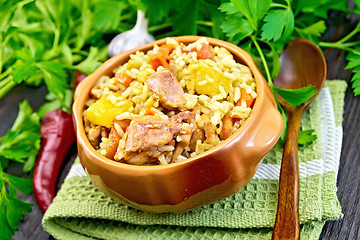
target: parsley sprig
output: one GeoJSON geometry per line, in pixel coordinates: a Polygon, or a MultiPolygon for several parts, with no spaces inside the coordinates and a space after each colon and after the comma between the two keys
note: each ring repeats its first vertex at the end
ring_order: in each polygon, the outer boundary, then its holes
{"type": "MultiPolygon", "coordinates": [[[[306,37],[313,40],[318,38],[325,29],[324,19],[320,16],[315,15],[317,6],[312,3],[303,1],[297,1],[297,6],[293,6],[294,2],[287,0],[283,1],[261,0],[231,0],[230,2],[222,4],[219,9],[226,14],[222,28],[231,42],[239,45],[250,53],[258,63],[262,67],[269,85],[273,92],[278,94],[288,103],[293,106],[298,106],[308,101],[317,92],[312,85],[305,88],[288,90],[275,87],[272,81],[278,74],[280,67],[279,56],[285,45],[294,37],[306,37]],[[315,24],[310,25],[306,23],[310,17],[315,24]],[[299,6],[304,8],[300,10],[299,6]]],[[[285,137],[287,122],[286,114],[278,103],[279,110],[282,114],[284,122],[284,129],[282,137],[284,140],[285,137]]],[[[309,136],[313,133],[308,131],[302,132],[299,136],[301,142],[303,137],[309,136]]],[[[303,142],[310,143],[309,139],[315,139],[314,135],[303,142]]],[[[333,6],[327,5],[328,10],[333,6]]]]}
{"type": "Polygon", "coordinates": [[[17,190],[27,195],[32,193],[32,180],[27,178],[22,178],[11,175],[5,172],[5,171],[9,166],[10,161],[14,161],[24,163],[23,172],[30,172],[34,166],[37,153],[40,147],[40,119],[36,112],[35,114],[26,99],[19,106],[19,113],[11,129],[9,129],[6,135],[0,137],[0,222],[0,230],[1,234],[0,239],[9,239],[18,228],[19,221],[23,220],[24,214],[31,212],[33,204],[21,201],[17,196],[17,190]]]}
{"type": "Polygon", "coordinates": [[[105,34],[114,33],[127,30],[132,26],[127,20],[135,21],[136,10],[124,2],[101,0],[96,1],[90,0],[75,1],[67,0],[9,0],[0,2],[0,99],[18,84],[23,83],[35,87],[45,84],[52,95],[56,97],[54,101],[59,102],[61,107],[65,111],[70,112],[71,101],[67,101],[68,95],[68,90],[72,91],[72,73],[76,69],[88,74],[94,71],[107,57],[107,43],[102,39],[105,34]]]}
{"type": "MultiPolygon", "coordinates": [[[[351,79],[353,90],[354,95],[356,96],[360,95],[360,46],[359,48],[360,42],[355,38],[358,38],[360,34],[360,24],[359,22],[352,31],[345,36],[339,40],[335,42],[319,42],[319,46],[326,48],[332,48],[344,50],[348,52],[347,56],[346,58],[348,62],[346,68],[347,69],[351,69],[354,74],[351,79]]],[[[353,11],[359,15],[360,15],[360,11],[359,7],[360,5],[360,1],[353,1],[357,3],[357,7],[353,11]]]]}

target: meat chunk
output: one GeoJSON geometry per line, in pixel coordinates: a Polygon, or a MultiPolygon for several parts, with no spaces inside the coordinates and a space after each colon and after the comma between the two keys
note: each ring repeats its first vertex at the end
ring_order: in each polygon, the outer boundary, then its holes
{"type": "Polygon", "coordinates": [[[106,154],[105,156],[110,159],[114,159],[114,157],[116,153],[120,139],[120,137],[115,128],[113,127],[110,132],[109,137],[109,143],[106,149],[106,154]]]}
{"type": "Polygon", "coordinates": [[[205,122],[204,126],[205,138],[206,139],[205,142],[210,144],[213,145],[217,145],[220,141],[220,140],[217,133],[216,132],[212,127],[211,125],[210,118],[208,115],[203,115],[203,121],[205,122]]]}
{"type": "Polygon", "coordinates": [[[150,90],[154,92],[159,99],[161,104],[165,107],[171,109],[177,108],[181,109],[185,103],[184,97],[184,92],[180,84],[170,70],[166,69],[164,70],[158,71],[152,75],[146,80],[150,90]]]}
{"type": "Polygon", "coordinates": [[[199,128],[196,128],[193,133],[190,141],[190,148],[192,152],[195,152],[196,148],[197,141],[200,140],[202,143],[205,139],[205,135],[204,131],[199,128]]]}
{"type": "Polygon", "coordinates": [[[232,118],[231,118],[230,114],[226,114],[222,120],[223,124],[220,134],[220,139],[223,140],[224,140],[231,136],[233,132],[234,127],[233,126],[232,118]]]}
{"type": "Polygon", "coordinates": [[[125,147],[125,152],[131,152],[144,151],[156,146],[161,146],[168,143],[173,139],[173,135],[170,131],[169,125],[169,121],[161,118],[157,116],[147,115],[145,116],[140,116],[132,120],[129,126],[126,131],[127,133],[127,137],[125,147]]]}
{"type": "Polygon", "coordinates": [[[195,112],[185,111],[186,112],[181,112],[177,114],[170,118],[170,131],[175,135],[176,135],[180,136],[180,140],[176,145],[174,152],[173,151],[172,161],[175,161],[179,155],[181,155],[183,151],[190,143],[191,137],[193,133],[196,128],[195,116],[195,112]]]}
{"type": "MultiPolygon", "coordinates": [[[[195,113],[193,112],[187,111],[183,111],[185,112],[181,112],[175,115],[170,118],[170,129],[171,133],[176,134],[174,135],[183,134],[186,132],[189,132],[185,129],[187,125],[182,124],[185,123],[189,124],[193,123],[194,126],[195,124],[195,113]]],[[[191,131],[191,135],[193,130],[193,128],[191,131]]]]}

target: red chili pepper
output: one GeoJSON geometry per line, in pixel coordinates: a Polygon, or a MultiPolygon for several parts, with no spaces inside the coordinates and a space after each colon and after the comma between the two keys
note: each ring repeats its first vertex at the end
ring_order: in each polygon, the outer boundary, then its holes
{"type": "Polygon", "coordinates": [[[55,187],[59,171],[63,161],[65,158],[70,148],[75,142],[76,139],[74,130],[72,116],[69,114],[58,109],[47,113],[42,121],[40,130],[42,138],[41,142],[41,146],[34,169],[33,184],[34,194],[38,204],[43,213],[44,213],[52,202],[55,195],[55,187]]]}
{"type": "Polygon", "coordinates": [[[81,81],[87,77],[87,75],[78,70],[75,70],[74,72],[75,82],[75,86],[79,86],[78,85],[81,81]]]}

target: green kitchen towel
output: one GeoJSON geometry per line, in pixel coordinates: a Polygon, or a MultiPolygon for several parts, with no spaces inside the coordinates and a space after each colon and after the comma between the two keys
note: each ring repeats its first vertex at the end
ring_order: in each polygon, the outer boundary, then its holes
{"type": "MultiPolygon", "coordinates": [[[[95,188],[86,175],[78,161],[74,163],[67,177],[53,202],[45,214],[43,220],[43,228],[57,239],[71,240],[90,239],[195,239],[270,239],[276,215],[277,203],[278,182],[282,152],[282,145],[280,141],[267,155],[252,180],[236,194],[219,201],[186,213],[156,214],[139,211],[114,201],[95,188]]],[[[302,123],[302,130],[314,129],[318,139],[312,144],[299,148],[300,191],[299,196],[299,213],[301,225],[301,239],[318,239],[325,221],[339,219],[342,215],[341,210],[336,194],[336,180],[339,163],[342,140],[342,117],[346,82],[339,80],[326,81],[325,86],[304,115],[302,123]]]]}

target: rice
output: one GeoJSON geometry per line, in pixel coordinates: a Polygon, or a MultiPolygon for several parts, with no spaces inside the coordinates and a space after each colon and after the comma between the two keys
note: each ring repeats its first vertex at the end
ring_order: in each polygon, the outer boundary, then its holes
{"type": "MultiPolygon", "coordinates": [[[[137,51],[135,54],[131,54],[128,61],[114,70],[115,77],[102,76],[91,90],[83,115],[87,136],[97,125],[102,127],[104,136],[90,142],[99,152],[107,157],[121,162],[142,165],[148,165],[167,164],[182,161],[195,156],[215,146],[227,138],[241,126],[251,113],[253,101],[257,97],[255,81],[249,68],[235,61],[231,53],[226,48],[215,46],[210,46],[206,38],[201,38],[197,41],[186,45],[168,37],[166,43],[170,50],[166,57],[167,64],[154,65],[153,57],[158,55],[162,56],[164,48],[156,45],[146,53],[137,51]],[[163,130],[155,124],[146,125],[152,131],[164,131],[175,126],[179,128],[168,142],[154,145],[150,140],[143,139],[149,142],[146,149],[129,152],[127,144],[132,136],[127,130],[136,125],[132,123],[142,116],[146,119],[156,119],[169,122],[163,130]],[[169,71],[176,79],[183,93],[182,95],[183,103],[176,107],[168,106],[156,89],[149,87],[149,81],[155,74],[169,71]],[[180,113],[191,115],[193,120],[185,120],[174,122],[181,115],[180,113]],[[224,124],[227,115],[231,117],[231,129],[227,129],[229,124],[224,124]],[[207,57],[203,57],[206,48],[210,49],[207,57]],[[200,135],[195,138],[195,130],[200,135]],[[98,106],[101,101],[104,105],[98,106]],[[115,155],[110,154],[115,151],[115,155]]],[[[155,142],[164,137],[159,135],[155,142]]]]}

